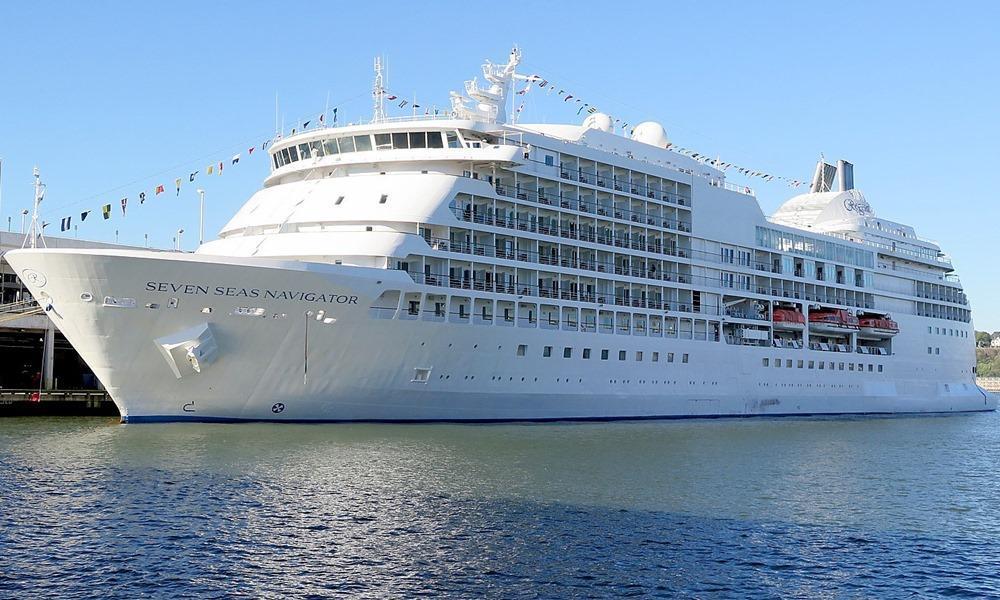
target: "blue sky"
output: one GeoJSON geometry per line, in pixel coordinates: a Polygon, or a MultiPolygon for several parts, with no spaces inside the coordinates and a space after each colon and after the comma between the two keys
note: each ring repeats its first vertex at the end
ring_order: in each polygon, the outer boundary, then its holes
{"type": "MultiPolygon", "coordinates": [[[[1000,278],[998,274],[1000,121],[997,115],[1000,3],[804,2],[497,3],[380,1],[375,3],[221,2],[125,3],[0,3],[0,157],[4,158],[1,224],[20,228],[20,211],[31,204],[31,167],[37,163],[48,186],[42,214],[56,234],[60,217],[96,210],[79,229],[79,237],[143,244],[145,233],[153,246],[168,247],[177,228],[185,228],[184,246],[192,250],[197,239],[197,184],[207,190],[207,237],[212,237],[259,185],[267,170],[263,157],[245,153],[274,132],[276,93],[286,127],[321,113],[328,99],[345,122],[370,116],[371,61],[377,53],[388,57],[390,90],[424,104],[446,106],[448,92],[478,73],[483,58],[502,61],[513,42],[523,47],[525,72],[538,73],[602,109],[635,122],[652,119],[664,123],[673,142],[743,165],[792,178],[809,179],[818,154],[853,161],[856,181],[880,216],[909,224],[950,252],[972,301],[978,329],[1000,330],[1000,278]],[[138,207],[138,193],[163,183],[168,191],[138,207]],[[226,161],[224,175],[204,178],[206,164],[226,161]],[[115,204],[115,217],[104,223],[98,213],[102,203],[115,204]],[[123,195],[131,199],[125,219],[117,205],[123,195]],[[180,196],[173,194],[173,179],[186,177],[180,196]],[[186,183],[187,173],[201,170],[196,186],[186,183]],[[244,156],[235,168],[228,161],[238,151],[244,156]]],[[[531,94],[522,121],[577,122],[576,111],[552,96],[531,94]]],[[[765,212],[770,212],[794,192],[783,184],[752,181],[765,212]]]]}

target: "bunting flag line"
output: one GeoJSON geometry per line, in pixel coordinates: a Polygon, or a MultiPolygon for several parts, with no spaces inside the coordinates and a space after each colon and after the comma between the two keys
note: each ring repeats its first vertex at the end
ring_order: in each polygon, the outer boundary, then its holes
{"type": "Polygon", "coordinates": [[[139,198],[141,206],[143,204],[144,204],[146,198],[146,194],[144,191],[139,193],[139,198]]]}
{"type": "Polygon", "coordinates": [[[65,231],[71,228],[71,217],[64,217],[61,221],[61,231],[65,231]]]}
{"type": "Polygon", "coordinates": [[[209,175],[212,175],[214,171],[214,167],[213,165],[209,165],[206,169],[206,173],[209,175]]]}
{"type": "Polygon", "coordinates": [[[222,175],[224,166],[224,164],[221,160],[218,164],[218,174],[221,175],[222,175]]]}
{"type": "Polygon", "coordinates": [[[256,148],[252,146],[248,148],[248,156],[252,156],[253,153],[255,149],[256,148]]]}
{"type": "Polygon", "coordinates": [[[176,196],[180,196],[179,195],[181,188],[182,179],[179,177],[175,179],[176,195],[176,196]]]}
{"type": "Polygon", "coordinates": [[[89,211],[85,211],[81,212],[80,217],[80,222],[84,222],[89,215],[91,211],[87,210],[89,211]]]}
{"type": "Polygon", "coordinates": [[[126,215],[126,210],[128,201],[127,197],[125,197],[120,200],[120,204],[123,217],[126,215]]]}
{"type": "Polygon", "coordinates": [[[104,220],[106,220],[110,219],[111,213],[111,204],[106,204],[102,206],[102,213],[104,220]]]}
{"type": "Polygon", "coordinates": [[[333,123],[335,127],[337,123],[338,113],[338,109],[339,108],[335,107],[332,112],[333,118],[333,123]]]}
{"type": "Polygon", "coordinates": [[[164,185],[161,184],[156,186],[155,191],[155,195],[158,195],[164,192],[164,185]]]}
{"type": "Polygon", "coordinates": [[[189,178],[189,182],[194,182],[195,180],[196,175],[200,172],[199,171],[195,171],[195,172],[190,173],[189,178]]]}
{"type": "Polygon", "coordinates": [[[240,160],[240,156],[241,155],[237,154],[232,157],[232,165],[236,165],[239,161],[240,160]]]}

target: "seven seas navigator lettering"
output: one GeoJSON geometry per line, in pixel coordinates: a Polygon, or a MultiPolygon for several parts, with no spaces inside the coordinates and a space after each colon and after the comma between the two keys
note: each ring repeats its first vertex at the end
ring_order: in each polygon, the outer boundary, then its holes
{"type": "Polygon", "coordinates": [[[176,293],[188,295],[206,295],[232,297],[256,298],[324,303],[349,304],[358,304],[358,295],[344,295],[306,291],[284,290],[274,290],[254,288],[216,286],[212,287],[202,285],[166,282],[147,282],[145,287],[146,291],[176,293]]]}

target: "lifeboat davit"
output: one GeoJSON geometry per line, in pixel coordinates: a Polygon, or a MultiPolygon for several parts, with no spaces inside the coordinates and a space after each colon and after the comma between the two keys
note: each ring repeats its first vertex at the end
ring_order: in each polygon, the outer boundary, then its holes
{"type": "Polygon", "coordinates": [[[859,316],[860,337],[876,339],[887,339],[899,334],[899,325],[887,315],[883,316],[873,315],[859,316]]]}
{"type": "Polygon", "coordinates": [[[845,336],[859,331],[859,319],[846,310],[825,308],[810,311],[809,318],[809,325],[810,331],[833,336],[845,336]]]}
{"type": "Polygon", "coordinates": [[[802,312],[796,309],[790,308],[773,308],[773,326],[775,330],[796,331],[802,332],[805,328],[805,318],[802,312]]]}

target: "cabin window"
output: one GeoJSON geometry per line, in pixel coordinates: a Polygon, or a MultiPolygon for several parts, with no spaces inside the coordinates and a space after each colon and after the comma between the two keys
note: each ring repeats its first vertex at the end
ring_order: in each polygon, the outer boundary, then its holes
{"type": "Polygon", "coordinates": [[[584,348],[583,351],[583,359],[590,359],[591,357],[591,349],[589,348],[584,348]]]}
{"type": "Polygon", "coordinates": [[[609,350],[607,349],[602,349],[601,354],[601,360],[608,360],[609,358],[609,350]]]}
{"type": "Polygon", "coordinates": [[[391,133],[392,145],[393,149],[409,149],[408,136],[406,132],[402,132],[400,133],[391,133]]]}
{"type": "Polygon", "coordinates": [[[516,356],[520,357],[524,357],[526,354],[527,345],[525,344],[519,344],[517,347],[516,352],[516,356]]]}
{"type": "Polygon", "coordinates": [[[879,373],[883,372],[883,365],[878,365],[877,370],[879,373]]]}
{"type": "Polygon", "coordinates": [[[689,355],[688,353],[684,353],[682,356],[682,363],[688,363],[689,361],[689,355]]]}
{"type": "Polygon", "coordinates": [[[654,351],[652,354],[652,362],[658,362],[659,360],[659,352],[654,351]]]}
{"type": "Polygon", "coordinates": [[[551,357],[552,351],[552,346],[544,346],[543,349],[543,357],[551,357]]]}
{"type": "Polygon", "coordinates": [[[764,367],[768,367],[769,365],[769,358],[762,358],[762,366],[764,367]]]}
{"type": "Polygon", "coordinates": [[[825,364],[825,362],[824,361],[820,361],[818,365],[819,370],[824,370],[825,364]]]}
{"type": "Polygon", "coordinates": [[[635,356],[635,360],[640,363],[643,359],[643,352],[641,351],[636,351],[635,356]]]}
{"type": "Polygon", "coordinates": [[[436,132],[427,132],[427,148],[443,148],[443,144],[441,132],[434,131],[436,132]]]}
{"type": "Polygon", "coordinates": [[[345,197],[346,196],[338,196],[336,200],[335,201],[335,205],[339,205],[344,201],[345,197]]]}
{"type": "Polygon", "coordinates": [[[804,361],[802,360],[798,360],[797,363],[797,368],[801,369],[804,365],[804,361]]]}
{"type": "Polygon", "coordinates": [[[621,350],[619,352],[619,360],[622,361],[626,360],[626,352],[627,351],[621,350]]]}
{"type": "Polygon", "coordinates": [[[378,134],[374,134],[375,146],[377,150],[388,149],[392,149],[392,139],[390,134],[378,134]]]}
{"type": "Polygon", "coordinates": [[[815,361],[809,361],[808,364],[808,368],[810,369],[814,369],[815,367],[815,361]]]}
{"type": "Polygon", "coordinates": [[[352,137],[355,145],[355,150],[359,152],[364,151],[368,151],[372,150],[371,136],[367,135],[360,135],[352,137]]]}
{"type": "Polygon", "coordinates": [[[426,132],[409,132],[409,148],[419,149],[426,148],[426,132]]]}
{"type": "Polygon", "coordinates": [[[563,357],[567,359],[571,358],[572,356],[572,348],[570,347],[565,347],[564,350],[563,357]]]}
{"type": "Polygon", "coordinates": [[[546,166],[554,166],[554,157],[551,155],[545,155],[544,160],[546,166]]]}
{"type": "Polygon", "coordinates": [[[380,196],[379,204],[384,204],[387,202],[388,196],[389,195],[384,194],[380,196]]]}
{"type": "Polygon", "coordinates": [[[674,353],[672,352],[668,353],[667,354],[667,362],[669,363],[673,363],[674,361],[674,353]]]}

